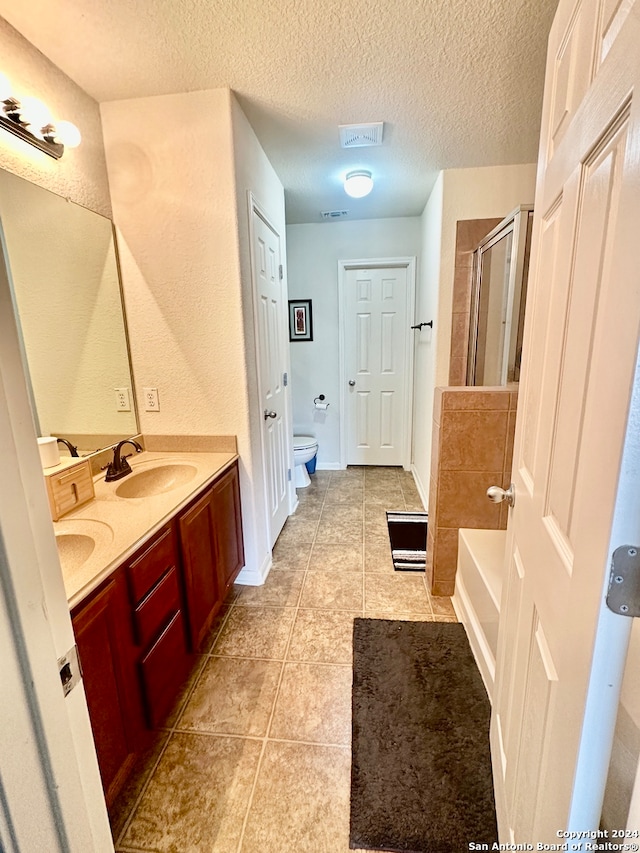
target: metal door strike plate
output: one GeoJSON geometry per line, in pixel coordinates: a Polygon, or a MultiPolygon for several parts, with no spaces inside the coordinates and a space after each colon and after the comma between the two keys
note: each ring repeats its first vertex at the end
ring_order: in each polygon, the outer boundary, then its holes
{"type": "Polygon", "coordinates": [[[77,647],[75,644],[65,655],[58,660],[58,667],[65,698],[82,678],[82,673],[78,655],[77,647]]]}
{"type": "Polygon", "coordinates": [[[632,617],[640,616],[640,546],[625,545],[618,548],[613,552],[606,603],[611,611],[620,615],[632,617]]]}

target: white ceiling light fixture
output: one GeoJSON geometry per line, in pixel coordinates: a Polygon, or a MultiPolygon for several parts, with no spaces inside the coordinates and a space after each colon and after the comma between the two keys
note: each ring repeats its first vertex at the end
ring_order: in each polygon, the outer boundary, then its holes
{"type": "Polygon", "coordinates": [[[366,170],[356,170],[348,173],[345,178],[344,183],[344,189],[347,194],[353,198],[362,198],[369,194],[373,188],[373,181],[371,172],[366,170]]]}

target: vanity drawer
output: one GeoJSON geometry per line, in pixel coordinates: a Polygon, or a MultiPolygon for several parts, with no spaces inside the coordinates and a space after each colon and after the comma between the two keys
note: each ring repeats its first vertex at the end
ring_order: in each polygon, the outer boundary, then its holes
{"type": "Polygon", "coordinates": [[[176,569],[173,565],[165,575],[134,610],[134,620],[137,640],[139,645],[145,647],[158,633],[174,613],[180,609],[180,596],[176,569]]]}
{"type": "Polygon", "coordinates": [[[189,663],[186,647],[184,620],[181,612],[177,612],[169,624],[149,651],[140,662],[140,671],[149,726],[154,727],[161,723],[171,706],[180,686],[185,678],[189,663]]]}
{"type": "Polygon", "coordinates": [[[176,550],[173,529],[169,527],[135,560],[128,567],[129,584],[134,604],[139,603],[147,594],[162,576],[172,567],[176,567],[176,550]]]}

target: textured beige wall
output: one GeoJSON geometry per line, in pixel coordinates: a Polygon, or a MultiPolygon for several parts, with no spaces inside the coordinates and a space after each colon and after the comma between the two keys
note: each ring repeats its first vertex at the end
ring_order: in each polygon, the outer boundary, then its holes
{"type": "Polygon", "coordinates": [[[124,288],[142,432],[153,434],[238,434],[241,452],[247,451],[248,413],[239,269],[229,90],[225,89],[106,103],[102,105],[105,144],[115,222],[118,232],[124,288]],[[142,387],[158,388],[160,411],[145,413],[142,387]]]}
{"type": "Polygon", "coordinates": [[[83,139],[81,145],[75,149],[67,149],[61,159],[57,161],[7,132],[0,132],[0,167],[106,216],[112,216],[98,104],[5,21],[0,17],[0,70],[10,79],[16,97],[37,97],[47,105],[55,119],[72,121],[80,129],[83,139]]]}

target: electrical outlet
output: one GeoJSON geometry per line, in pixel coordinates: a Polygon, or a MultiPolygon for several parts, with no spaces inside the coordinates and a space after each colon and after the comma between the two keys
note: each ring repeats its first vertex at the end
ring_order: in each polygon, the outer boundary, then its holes
{"type": "Polygon", "coordinates": [[[131,411],[131,407],[129,389],[126,387],[114,389],[116,397],[116,407],[117,411],[131,411]]]}
{"type": "Polygon", "coordinates": [[[159,407],[158,388],[147,388],[149,387],[143,389],[145,407],[145,411],[159,411],[159,407]]]}

